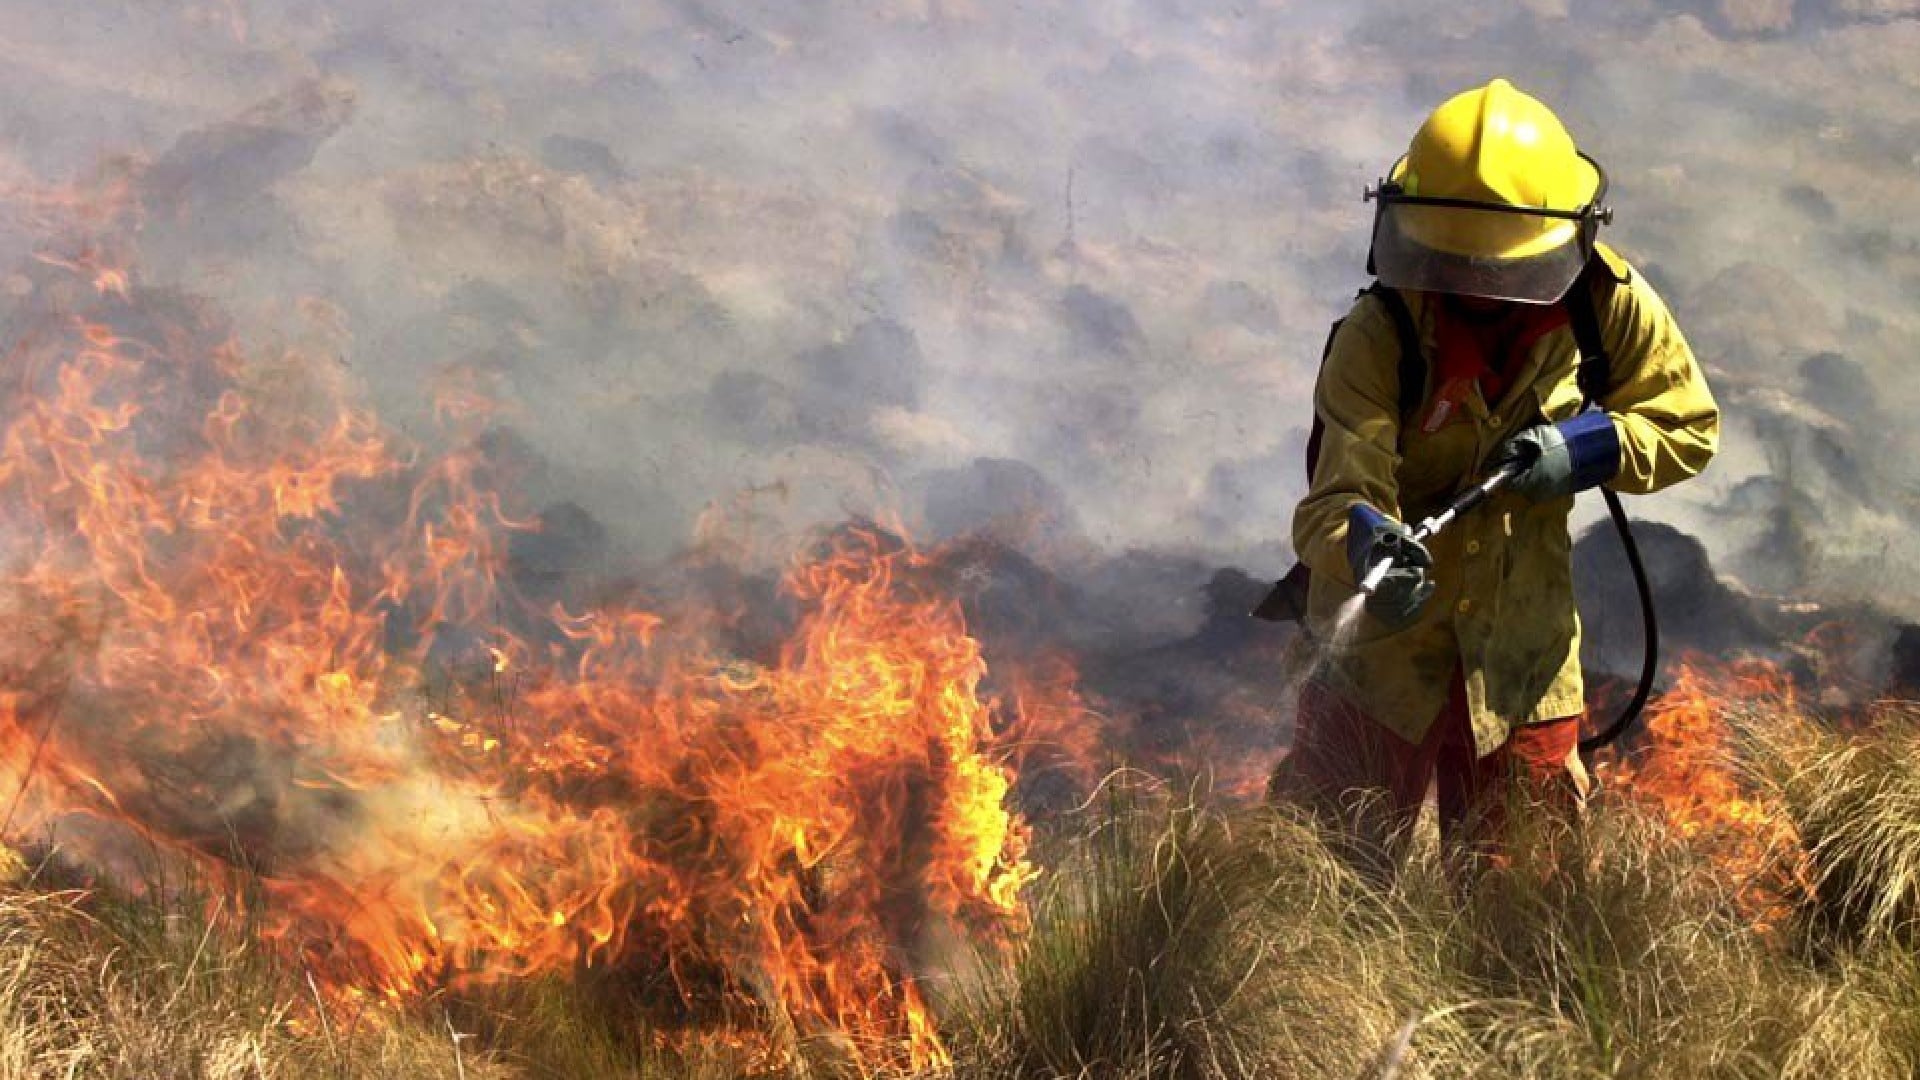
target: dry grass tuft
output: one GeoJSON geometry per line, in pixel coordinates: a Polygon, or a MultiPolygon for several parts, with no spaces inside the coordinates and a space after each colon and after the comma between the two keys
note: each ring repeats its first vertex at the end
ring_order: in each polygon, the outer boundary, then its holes
{"type": "Polygon", "coordinates": [[[1920,708],[1904,706],[1885,710],[1864,730],[1839,731],[1814,722],[1785,722],[1779,714],[1757,713],[1737,717],[1742,740],[1741,762],[1752,781],[1780,806],[1796,830],[1815,897],[1804,912],[1814,947],[1825,949],[1916,944],[1916,920],[1920,918],[1920,708]]]}
{"type": "MultiPolygon", "coordinates": [[[[0,1079],[91,1076],[132,1080],[210,1080],[366,1076],[458,1077],[460,1073],[448,1038],[421,1025],[362,1023],[321,1033],[312,1015],[242,929],[188,907],[112,899],[77,891],[36,893],[27,888],[0,892],[0,1079]]],[[[463,1070],[467,1080],[485,1080],[509,1075],[471,1054],[463,1070]]]]}
{"type": "Polygon", "coordinates": [[[1438,952],[1428,926],[1402,919],[1409,914],[1334,858],[1312,825],[1267,811],[1223,815],[1135,792],[1104,807],[1078,836],[1067,840],[1035,910],[1033,931],[1013,961],[972,988],[961,1011],[959,1046],[965,1076],[1149,1078],[1349,1076],[1396,1058],[1417,1062],[1426,1045],[1462,1037],[1455,1020],[1431,1015],[1438,952]],[[1395,1055],[1395,1046],[1411,1020],[1416,1048],[1395,1055]]]}

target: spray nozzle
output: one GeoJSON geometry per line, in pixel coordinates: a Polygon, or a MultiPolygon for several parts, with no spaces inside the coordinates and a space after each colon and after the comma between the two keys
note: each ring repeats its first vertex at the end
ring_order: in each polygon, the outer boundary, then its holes
{"type": "MultiPolygon", "coordinates": [[[[1472,509],[1501,489],[1526,467],[1527,462],[1515,461],[1502,467],[1456,497],[1442,510],[1418,523],[1406,536],[1406,540],[1415,543],[1423,543],[1444,529],[1460,516],[1472,509]]],[[[1359,583],[1359,591],[1369,597],[1375,593],[1395,564],[1399,552],[1392,549],[1373,565],[1359,583]]]]}

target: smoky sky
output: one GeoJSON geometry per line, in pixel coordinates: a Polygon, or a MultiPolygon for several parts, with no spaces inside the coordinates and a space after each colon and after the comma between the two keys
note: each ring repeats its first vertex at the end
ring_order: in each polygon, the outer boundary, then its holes
{"type": "Polygon", "coordinates": [[[1612,177],[1613,241],[1672,303],[1729,414],[1725,453],[1702,481],[1635,504],[1636,512],[1680,524],[1754,586],[1920,609],[1920,587],[1885,580],[1888,561],[1920,561],[1912,424],[1920,242],[1920,3],[1880,0],[1585,4],[1223,3],[1153,0],[1092,4],[679,2],[7,2],[0,88],[0,274],[37,249],[29,197],[131,161],[142,199],[138,275],[219,302],[255,348],[293,348],[350,369],[390,424],[431,440],[428,388],[450,367],[470,372],[508,407],[502,418],[547,464],[537,501],[583,507],[634,553],[661,554],[684,542],[703,510],[751,495],[757,520],[790,535],[855,514],[892,514],[932,536],[984,525],[1057,562],[1154,549],[1276,574],[1285,566],[1312,380],[1327,326],[1365,281],[1366,185],[1389,166],[1428,108],[1497,74],[1547,100],[1612,177]]]}

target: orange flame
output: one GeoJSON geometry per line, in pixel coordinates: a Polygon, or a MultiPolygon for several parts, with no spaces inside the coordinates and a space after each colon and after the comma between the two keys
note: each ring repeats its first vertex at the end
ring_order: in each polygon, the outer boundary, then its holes
{"type": "MultiPolygon", "coordinates": [[[[920,582],[929,557],[875,529],[846,529],[785,577],[801,618],[776,657],[738,658],[710,639],[723,618],[609,602],[574,611],[532,604],[503,576],[509,539],[539,526],[514,512],[485,453],[471,448],[419,462],[315,370],[275,368],[312,384],[271,388],[211,320],[157,323],[132,278],[69,264],[96,291],[88,321],[53,322],[7,357],[0,441],[0,604],[28,615],[0,639],[0,777],[25,792],[12,828],[70,828],[66,849],[113,863],[112,825],[239,886],[242,862],[257,880],[266,935],[343,993],[360,986],[397,1000],[431,987],[604,966],[667,974],[689,1006],[778,1010],[797,1027],[842,1031],[874,1062],[937,1066],[947,1058],[914,976],[942,926],[993,936],[1017,925],[1028,830],[1011,809],[1010,718],[979,690],[986,666],[956,604],[920,582]]],[[[443,411],[458,422],[489,415],[468,381],[443,411]]],[[[1059,708],[1027,692],[1019,713],[1058,717],[1059,708]]]]}
{"type": "Polygon", "coordinates": [[[1796,694],[1791,680],[1772,664],[1757,659],[1720,663],[1695,657],[1679,665],[1671,687],[1648,706],[1646,725],[1647,748],[1643,753],[1614,765],[1613,780],[1632,797],[1657,808],[1676,833],[1705,849],[1714,866],[1739,885],[1742,903],[1754,916],[1770,924],[1781,918],[1784,902],[1766,871],[1799,849],[1799,834],[1781,808],[1771,804],[1741,782],[1734,759],[1733,734],[1727,718],[1733,710],[1760,706],[1791,709],[1796,694]]]}

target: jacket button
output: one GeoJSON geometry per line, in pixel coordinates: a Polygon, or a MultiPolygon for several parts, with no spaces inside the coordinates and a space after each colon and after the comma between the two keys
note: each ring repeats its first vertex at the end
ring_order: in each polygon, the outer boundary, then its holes
{"type": "Polygon", "coordinates": [[[1481,546],[1477,540],[1469,540],[1465,546],[1465,550],[1468,555],[1475,555],[1479,553],[1481,546]]]}
{"type": "Polygon", "coordinates": [[[1460,614],[1464,615],[1470,612],[1473,602],[1469,599],[1463,599],[1458,602],[1456,610],[1460,614]]]}

